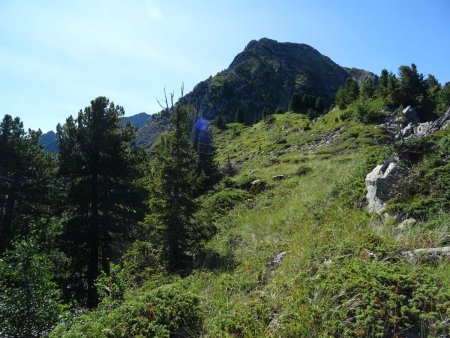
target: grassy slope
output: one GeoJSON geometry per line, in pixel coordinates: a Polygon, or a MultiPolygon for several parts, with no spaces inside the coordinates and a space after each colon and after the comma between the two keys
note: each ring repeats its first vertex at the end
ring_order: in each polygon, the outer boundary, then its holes
{"type": "MultiPolygon", "coordinates": [[[[197,296],[199,300],[198,309],[202,322],[200,331],[191,331],[208,337],[231,336],[368,336],[392,334],[408,330],[432,335],[446,331],[443,314],[448,306],[449,263],[407,263],[400,257],[399,251],[424,246],[438,246],[442,228],[430,228],[420,224],[405,234],[390,222],[377,226],[380,222],[352,202],[362,198],[364,175],[387,153],[375,144],[387,139],[382,130],[371,125],[361,125],[344,112],[335,110],[311,125],[303,116],[288,113],[276,116],[272,123],[262,122],[250,127],[231,123],[226,131],[216,132],[219,163],[224,164],[229,156],[231,161],[240,165],[241,171],[226,184],[245,189],[253,179],[263,179],[269,187],[258,195],[251,195],[225,215],[217,219],[218,234],[207,244],[208,256],[198,261],[198,268],[187,278],[177,279],[172,283],[176,291],[197,296]],[[314,147],[321,138],[337,130],[341,131],[327,147],[314,147]],[[280,252],[287,252],[280,264],[269,264],[280,252]],[[285,175],[285,180],[273,181],[274,175],[285,175]]],[[[131,319],[116,317],[135,301],[137,307],[145,307],[151,297],[139,303],[136,299],[152,292],[149,287],[128,293],[126,302],[116,310],[100,310],[83,318],[79,324],[62,325],[54,332],[54,336],[137,336],[128,328],[131,319]]],[[[217,195],[219,190],[204,198],[204,206],[217,195]]]]}

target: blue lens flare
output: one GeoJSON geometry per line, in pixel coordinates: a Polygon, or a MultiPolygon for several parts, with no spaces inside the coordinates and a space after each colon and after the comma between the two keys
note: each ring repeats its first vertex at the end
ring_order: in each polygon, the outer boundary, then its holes
{"type": "Polygon", "coordinates": [[[203,117],[198,117],[195,122],[195,126],[196,130],[200,132],[205,131],[208,129],[209,121],[203,117]]]}

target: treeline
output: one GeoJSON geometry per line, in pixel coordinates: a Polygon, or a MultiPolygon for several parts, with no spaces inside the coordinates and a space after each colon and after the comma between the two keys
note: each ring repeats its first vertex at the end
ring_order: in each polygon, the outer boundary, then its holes
{"type": "Polygon", "coordinates": [[[70,116],[63,125],[57,125],[58,155],[46,153],[39,142],[41,131],[24,130],[21,119],[5,115],[0,126],[0,337],[34,337],[45,335],[65,312],[71,309],[96,307],[105,293],[112,297],[110,288],[100,287],[117,273],[117,262],[121,266],[128,265],[136,281],[146,268],[162,269],[168,273],[185,274],[192,268],[192,257],[201,250],[202,243],[215,232],[209,224],[194,219],[197,210],[196,197],[211,187],[220,178],[214,159],[215,152],[207,121],[199,118],[194,125],[188,108],[177,105],[171,108],[171,128],[161,138],[152,155],[134,146],[134,129],[129,125],[120,127],[120,120],[125,111],[104,97],[98,97],[75,117],[70,116]]]}
{"type": "Polygon", "coordinates": [[[346,83],[340,87],[335,96],[335,103],[340,109],[344,109],[350,104],[359,98],[364,99],[370,99],[377,98],[382,99],[386,106],[393,107],[403,106],[404,107],[410,105],[414,107],[423,121],[435,118],[443,113],[450,105],[450,83],[448,81],[443,87],[434,76],[430,74],[426,79],[423,74],[419,73],[415,64],[409,66],[403,66],[399,67],[398,77],[394,74],[383,69],[378,79],[368,79],[359,87],[357,83],[351,78],[347,79],[346,83]]]}

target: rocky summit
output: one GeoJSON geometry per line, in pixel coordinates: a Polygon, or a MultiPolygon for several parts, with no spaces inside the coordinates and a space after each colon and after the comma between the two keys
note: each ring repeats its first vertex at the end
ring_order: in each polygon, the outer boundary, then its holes
{"type": "Polygon", "coordinates": [[[287,110],[291,98],[295,93],[311,95],[317,97],[323,97],[328,104],[332,102],[337,89],[353,74],[361,75],[356,71],[349,71],[341,67],[309,45],[293,43],[282,43],[266,38],[258,40],[252,40],[241,53],[237,55],[227,69],[208,79],[199,83],[192,92],[185,96],[183,101],[192,105],[198,114],[211,119],[219,115],[223,116],[230,121],[234,118],[236,110],[240,108],[245,112],[245,122],[251,122],[262,117],[262,111],[273,111],[278,108],[287,110]]]}
{"type": "MultiPolygon", "coordinates": [[[[327,106],[333,102],[335,94],[340,86],[350,77],[360,84],[368,78],[377,79],[373,73],[355,68],[345,68],[340,66],[309,45],[278,41],[266,38],[250,41],[243,51],[236,56],[228,68],[197,84],[192,91],[181,99],[181,103],[190,105],[198,116],[203,116],[210,120],[222,115],[228,123],[233,121],[237,110],[242,109],[245,123],[252,123],[262,118],[264,114],[273,113],[278,107],[285,111],[289,110],[289,102],[294,94],[306,94],[316,97],[322,97],[327,106]]],[[[149,125],[145,126],[138,134],[137,139],[138,144],[148,147],[157,137],[148,133],[160,132],[163,121],[156,119],[149,120],[149,125]]]]}

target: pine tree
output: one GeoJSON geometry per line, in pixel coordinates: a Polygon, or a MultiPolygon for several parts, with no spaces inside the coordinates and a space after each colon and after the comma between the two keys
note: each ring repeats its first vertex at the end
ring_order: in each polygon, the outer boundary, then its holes
{"type": "Polygon", "coordinates": [[[381,72],[379,79],[378,88],[377,86],[376,94],[378,97],[385,98],[388,96],[388,90],[389,72],[385,69],[384,68],[381,72]]]}
{"type": "Polygon", "coordinates": [[[325,101],[323,97],[317,97],[315,103],[315,105],[314,110],[319,114],[323,114],[325,109],[325,101]]]}
{"type": "Polygon", "coordinates": [[[194,196],[197,188],[196,184],[197,168],[197,158],[191,142],[187,135],[187,114],[186,109],[177,104],[174,109],[171,119],[173,129],[161,138],[156,150],[156,161],[153,174],[153,180],[151,185],[150,206],[150,215],[147,219],[147,224],[155,229],[155,240],[161,245],[165,262],[169,271],[182,272],[188,268],[191,256],[196,251],[198,232],[192,221],[192,216],[196,209],[196,204],[194,200],[194,196]]]}
{"type": "Polygon", "coordinates": [[[200,177],[200,182],[199,192],[204,192],[215,184],[219,178],[219,172],[217,163],[215,162],[216,150],[214,146],[212,133],[209,125],[209,121],[201,117],[195,122],[196,136],[197,134],[195,145],[196,145],[197,161],[197,172],[200,177]]]}
{"type": "Polygon", "coordinates": [[[359,94],[359,88],[357,83],[352,78],[348,78],[345,83],[345,84],[340,87],[339,88],[337,92],[335,97],[335,101],[339,108],[342,109],[346,108],[346,106],[353,102],[358,98],[359,94]]]}
{"type": "Polygon", "coordinates": [[[419,73],[415,64],[412,64],[411,67],[405,66],[401,66],[399,69],[400,103],[405,106],[412,105],[416,107],[423,102],[426,95],[426,84],[423,78],[423,75],[419,73]]]}
{"type": "Polygon", "coordinates": [[[120,128],[120,117],[124,115],[124,109],[111,103],[104,97],[99,97],[92,101],[90,106],[79,112],[77,119],[69,117],[63,126],[57,125],[57,138],[60,151],[60,160],[59,169],[61,177],[66,181],[67,190],[66,211],[67,217],[63,240],[64,248],[72,259],[74,271],[82,272],[83,278],[76,279],[79,285],[87,284],[87,306],[92,307],[97,305],[98,299],[95,281],[99,274],[100,267],[108,274],[110,261],[112,257],[112,245],[124,242],[135,224],[143,217],[145,196],[145,190],[137,182],[140,176],[137,166],[139,155],[130,149],[130,145],[134,137],[134,133],[131,127],[120,128]]]}
{"type": "Polygon", "coordinates": [[[438,98],[438,105],[437,109],[439,114],[444,112],[448,109],[450,108],[450,82],[447,82],[443,87],[440,92],[438,98]]]}
{"type": "Polygon", "coordinates": [[[49,214],[49,198],[48,191],[50,183],[51,167],[51,158],[49,154],[45,153],[39,141],[42,132],[30,130],[26,133],[19,118],[14,119],[9,115],[5,115],[0,125],[0,254],[6,249],[17,234],[26,235],[30,230],[30,224],[49,214]]]}
{"type": "Polygon", "coordinates": [[[366,99],[372,98],[374,94],[375,90],[374,86],[373,81],[372,79],[366,79],[363,83],[361,89],[361,96],[366,99]]]}

